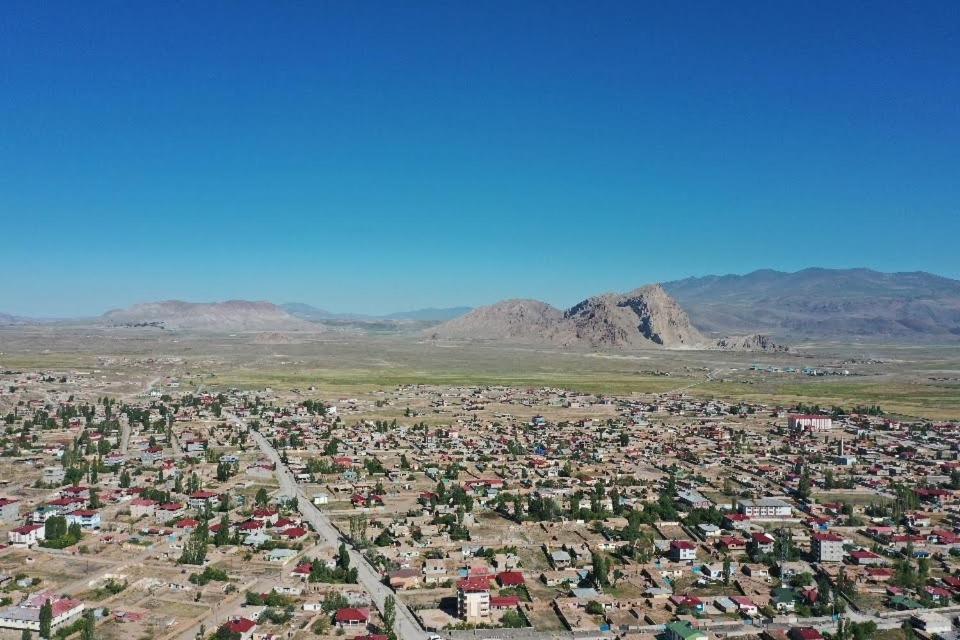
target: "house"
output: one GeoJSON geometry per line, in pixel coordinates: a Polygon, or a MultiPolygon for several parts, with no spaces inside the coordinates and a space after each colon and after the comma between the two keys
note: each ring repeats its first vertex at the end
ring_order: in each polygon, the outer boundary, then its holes
{"type": "Polygon", "coordinates": [[[55,467],[46,467],[43,469],[42,482],[47,485],[59,485],[64,482],[66,470],[61,466],[57,466],[55,467]]]}
{"type": "Polygon", "coordinates": [[[510,609],[514,609],[518,607],[520,603],[519,596],[495,596],[490,598],[490,606],[493,610],[497,610],[501,611],[510,609]]]}
{"type": "Polygon", "coordinates": [[[353,628],[366,625],[368,623],[370,615],[368,610],[364,608],[360,608],[347,607],[338,610],[335,616],[335,621],[338,627],[343,628],[353,628]]]}
{"type": "Polygon", "coordinates": [[[688,540],[673,540],[670,544],[670,555],[671,559],[677,562],[692,561],[696,559],[696,546],[688,540]]]}
{"type": "Polygon", "coordinates": [[[712,506],[712,502],[697,491],[695,490],[680,491],[677,496],[677,500],[684,506],[694,509],[708,509],[712,506]]]}
{"type": "Polygon", "coordinates": [[[391,588],[398,590],[415,589],[420,585],[421,579],[421,571],[410,568],[406,569],[400,569],[389,574],[389,583],[391,588]]]}
{"type": "Polygon", "coordinates": [[[207,447],[207,441],[200,439],[192,439],[184,442],[183,447],[184,452],[189,453],[201,453],[205,451],[207,447]]]}
{"type": "Polygon", "coordinates": [[[84,609],[84,605],[81,601],[59,596],[51,592],[40,592],[29,597],[22,603],[0,611],[0,628],[19,630],[27,630],[38,633],[40,629],[40,608],[49,601],[52,609],[51,629],[55,630],[66,623],[70,623],[81,615],[84,609]]]}
{"type": "Polygon", "coordinates": [[[276,548],[268,551],[264,557],[270,562],[276,562],[285,563],[294,558],[298,553],[295,549],[276,548]]]}
{"type": "Polygon", "coordinates": [[[30,522],[38,524],[45,523],[49,518],[60,515],[65,512],[58,506],[52,505],[44,505],[36,508],[31,515],[30,522]]]}
{"type": "Polygon", "coordinates": [[[99,511],[89,510],[76,510],[66,515],[66,520],[68,525],[77,524],[82,528],[87,529],[99,529],[101,525],[101,517],[99,511]]]}
{"type": "Polygon", "coordinates": [[[273,527],[279,520],[279,512],[275,509],[258,509],[253,511],[252,518],[253,520],[273,527]]]}
{"type": "Polygon", "coordinates": [[[162,522],[167,522],[174,519],[183,517],[186,512],[184,503],[174,502],[157,505],[155,509],[155,517],[162,522]]]}
{"type": "Polygon", "coordinates": [[[570,554],[566,551],[562,550],[552,551],[550,555],[551,563],[555,569],[563,569],[569,567],[572,560],[570,554]]]}
{"type": "Polygon", "coordinates": [[[490,614],[490,591],[489,580],[484,577],[472,577],[461,580],[457,583],[458,599],[458,615],[465,620],[473,620],[487,618],[490,614]]]}
{"type": "Polygon", "coordinates": [[[212,509],[218,506],[220,500],[218,494],[213,492],[200,490],[190,494],[188,502],[191,508],[203,510],[208,506],[212,509]]]}
{"type": "Polygon", "coordinates": [[[293,526],[295,527],[289,527],[280,532],[279,537],[291,540],[298,540],[304,538],[308,533],[305,528],[293,526]]]}
{"type": "Polygon", "coordinates": [[[526,583],[523,574],[518,571],[504,571],[496,575],[496,580],[501,587],[515,587],[522,586],[526,583]]]}
{"type": "Polygon", "coordinates": [[[229,621],[223,625],[232,634],[239,634],[240,640],[250,640],[257,625],[254,621],[243,617],[239,617],[229,621]]]}
{"type": "Polygon", "coordinates": [[[447,572],[446,564],[443,559],[433,558],[429,558],[424,561],[422,570],[424,577],[425,584],[435,584],[439,582],[443,582],[446,578],[447,572]]]}
{"type": "Polygon", "coordinates": [[[159,503],[155,500],[143,498],[136,498],[138,499],[131,500],[129,506],[131,518],[138,519],[145,516],[148,517],[154,517],[156,513],[156,508],[159,503]]]}
{"type": "Polygon", "coordinates": [[[140,462],[145,465],[152,465],[162,459],[163,455],[163,451],[162,447],[150,447],[141,452],[140,457],[140,462]]]}
{"type": "Polygon", "coordinates": [[[875,566],[885,564],[885,560],[880,555],[868,550],[856,550],[849,553],[849,555],[852,561],[856,564],[864,566],[875,566]]]}
{"type": "Polygon", "coordinates": [[[769,569],[766,565],[750,563],[748,564],[744,564],[742,570],[744,574],[752,578],[760,580],[769,580],[770,576],[769,569]]]}
{"type": "Polygon", "coordinates": [[[708,640],[707,634],[697,629],[695,629],[687,622],[682,622],[678,621],[667,624],[665,630],[665,637],[669,640],[708,640]]]}
{"type": "Polygon", "coordinates": [[[770,554],[774,553],[776,540],[772,535],[764,532],[756,532],[751,535],[751,547],[757,554],[770,554]]]}
{"type": "Polygon", "coordinates": [[[256,531],[244,537],[243,544],[249,546],[256,548],[264,545],[272,541],[272,539],[269,535],[262,531],[256,531]]]}
{"type": "Polygon", "coordinates": [[[747,542],[740,538],[733,536],[722,536],[717,544],[722,549],[728,552],[738,552],[746,550],[747,546],[747,542]]]}
{"type": "Polygon", "coordinates": [[[686,595],[672,595],[670,600],[678,611],[685,609],[696,614],[702,614],[706,608],[706,603],[696,596],[686,595]]]}
{"type": "Polygon", "coordinates": [[[812,627],[794,627],[789,632],[788,637],[792,640],[823,640],[822,634],[816,629],[812,627]]]}
{"type": "Polygon", "coordinates": [[[45,529],[44,525],[38,524],[32,524],[19,527],[8,532],[8,540],[13,546],[30,547],[45,539],[45,529]]]}
{"type": "Polygon", "coordinates": [[[758,615],[759,610],[756,604],[747,596],[730,596],[730,598],[737,606],[739,611],[745,615],[752,617],[758,615]]]}

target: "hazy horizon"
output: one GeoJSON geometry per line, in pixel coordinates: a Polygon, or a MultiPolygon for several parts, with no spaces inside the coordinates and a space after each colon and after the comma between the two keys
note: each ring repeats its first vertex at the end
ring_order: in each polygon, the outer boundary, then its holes
{"type": "Polygon", "coordinates": [[[792,271],[811,265],[930,272],[960,279],[960,110],[960,52],[956,3],[854,5],[818,2],[787,6],[488,3],[473,6],[428,2],[414,7],[375,2],[343,5],[215,1],[191,6],[133,3],[55,4],[12,2],[0,27],[1,88],[0,202],[3,236],[0,312],[36,316],[90,316],[118,306],[161,299],[302,301],[334,311],[380,314],[406,309],[484,304],[508,297],[534,297],[562,306],[599,291],[624,291],[651,282],[769,268],[792,271]]]}
{"type": "Polygon", "coordinates": [[[192,303],[218,303],[230,301],[266,302],[281,306],[291,304],[305,304],[316,309],[338,315],[349,315],[379,317],[428,310],[442,310],[458,308],[475,308],[492,304],[507,299],[520,299],[524,298],[540,300],[560,309],[565,309],[589,297],[604,293],[623,293],[648,284],[658,284],[691,278],[698,278],[714,276],[746,276],[758,271],[771,270],[786,273],[796,273],[809,270],[822,269],[832,270],[865,269],[886,274],[920,272],[960,281],[960,278],[920,270],[900,271],[894,272],[860,266],[836,268],[809,265],[792,271],[779,269],[763,268],[743,273],[721,273],[690,275],[677,278],[652,280],[648,282],[641,282],[618,289],[595,288],[574,296],[569,295],[560,300],[551,300],[534,293],[530,295],[504,295],[499,298],[472,303],[436,304],[425,304],[421,306],[408,306],[401,308],[383,308],[376,306],[374,311],[365,311],[352,308],[334,308],[320,301],[316,302],[305,298],[294,300],[280,300],[270,296],[252,297],[235,297],[213,296],[206,298],[188,298],[181,296],[173,296],[134,300],[123,304],[114,304],[89,313],[39,313],[19,312],[0,307],[0,312],[19,317],[42,320],[79,319],[96,317],[115,309],[123,309],[137,304],[174,301],[192,303]]]}

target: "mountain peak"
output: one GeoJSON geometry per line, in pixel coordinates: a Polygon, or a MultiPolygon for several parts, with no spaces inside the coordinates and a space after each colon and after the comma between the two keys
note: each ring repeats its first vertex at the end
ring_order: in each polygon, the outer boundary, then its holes
{"type": "Polygon", "coordinates": [[[432,337],[461,339],[522,341],[594,348],[627,348],[657,346],[669,348],[683,348],[705,345],[706,341],[692,325],[683,310],[659,285],[648,285],[624,294],[608,293],[588,298],[562,312],[541,301],[526,299],[510,299],[477,309],[461,317],[443,324],[430,331],[432,337]]]}

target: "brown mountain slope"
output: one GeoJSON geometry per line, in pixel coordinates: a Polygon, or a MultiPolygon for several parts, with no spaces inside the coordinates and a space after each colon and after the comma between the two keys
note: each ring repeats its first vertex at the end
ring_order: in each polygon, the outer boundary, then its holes
{"type": "Polygon", "coordinates": [[[658,285],[649,285],[624,294],[606,294],[589,298],[569,309],[564,315],[565,321],[572,325],[572,329],[578,343],[597,348],[625,348],[649,346],[653,344],[671,348],[705,347],[706,340],[692,325],[685,311],[658,285]]]}
{"type": "Polygon", "coordinates": [[[673,349],[714,347],[692,325],[684,310],[658,285],[651,285],[623,294],[610,293],[588,298],[562,313],[548,304],[532,300],[509,300],[481,308],[431,329],[428,334],[434,338],[525,342],[600,349],[623,349],[658,346],[673,349]]]}
{"type": "Polygon", "coordinates": [[[102,316],[102,321],[113,326],[153,325],[169,329],[217,332],[294,330],[309,331],[322,331],[324,327],[297,318],[272,303],[237,300],[209,303],[192,303],[175,300],[137,304],[125,309],[112,310],[102,316]]]}
{"type": "Polygon", "coordinates": [[[520,299],[510,299],[487,306],[477,308],[466,314],[428,330],[428,335],[438,338],[459,339],[522,341],[535,343],[554,340],[563,320],[563,313],[550,305],[536,300],[520,299]]]}

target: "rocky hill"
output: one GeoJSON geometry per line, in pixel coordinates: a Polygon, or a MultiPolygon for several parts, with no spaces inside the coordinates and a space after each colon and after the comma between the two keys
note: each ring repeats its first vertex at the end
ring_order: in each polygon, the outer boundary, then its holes
{"type": "Polygon", "coordinates": [[[448,321],[428,330],[428,334],[436,338],[536,342],[563,341],[559,334],[564,328],[564,313],[548,304],[539,301],[526,299],[511,299],[475,309],[465,315],[448,321]]]}
{"type": "Polygon", "coordinates": [[[649,346],[653,344],[671,348],[700,347],[706,345],[706,340],[692,324],[685,311],[658,285],[649,285],[624,294],[606,294],[589,298],[579,303],[564,313],[564,323],[569,324],[575,337],[575,343],[597,348],[625,348],[649,346]]]}
{"type": "Polygon", "coordinates": [[[683,309],[658,285],[650,285],[624,294],[610,293],[589,298],[563,312],[550,305],[536,300],[509,300],[478,308],[463,316],[442,324],[428,331],[428,336],[443,339],[506,341],[553,344],[561,346],[616,350],[642,347],[687,348],[712,348],[716,345],[702,336],[692,324],[683,309]]]}
{"type": "Polygon", "coordinates": [[[253,331],[322,331],[323,327],[297,318],[272,303],[237,300],[209,303],[193,303],[174,300],[139,304],[127,308],[109,311],[101,317],[101,322],[113,326],[153,326],[166,329],[218,332],[253,331]]]}
{"type": "Polygon", "coordinates": [[[741,351],[786,352],[790,350],[788,346],[775,342],[770,336],[762,334],[753,334],[745,336],[734,336],[719,338],[716,342],[716,348],[722,350],[741,351]]]}
{"type": "Polygon", "coordinates": [[[793,273],[763,270],[743,275],[709,276],[665,283],[664,287],[690,314],[697,327],[702,331],[716,335],[760,332],[782,339],[868,339],[906,341],[960,339],[960,281],[923,272],[882,273],[866,269],[830,269],[812,268],[793,273]]]}

